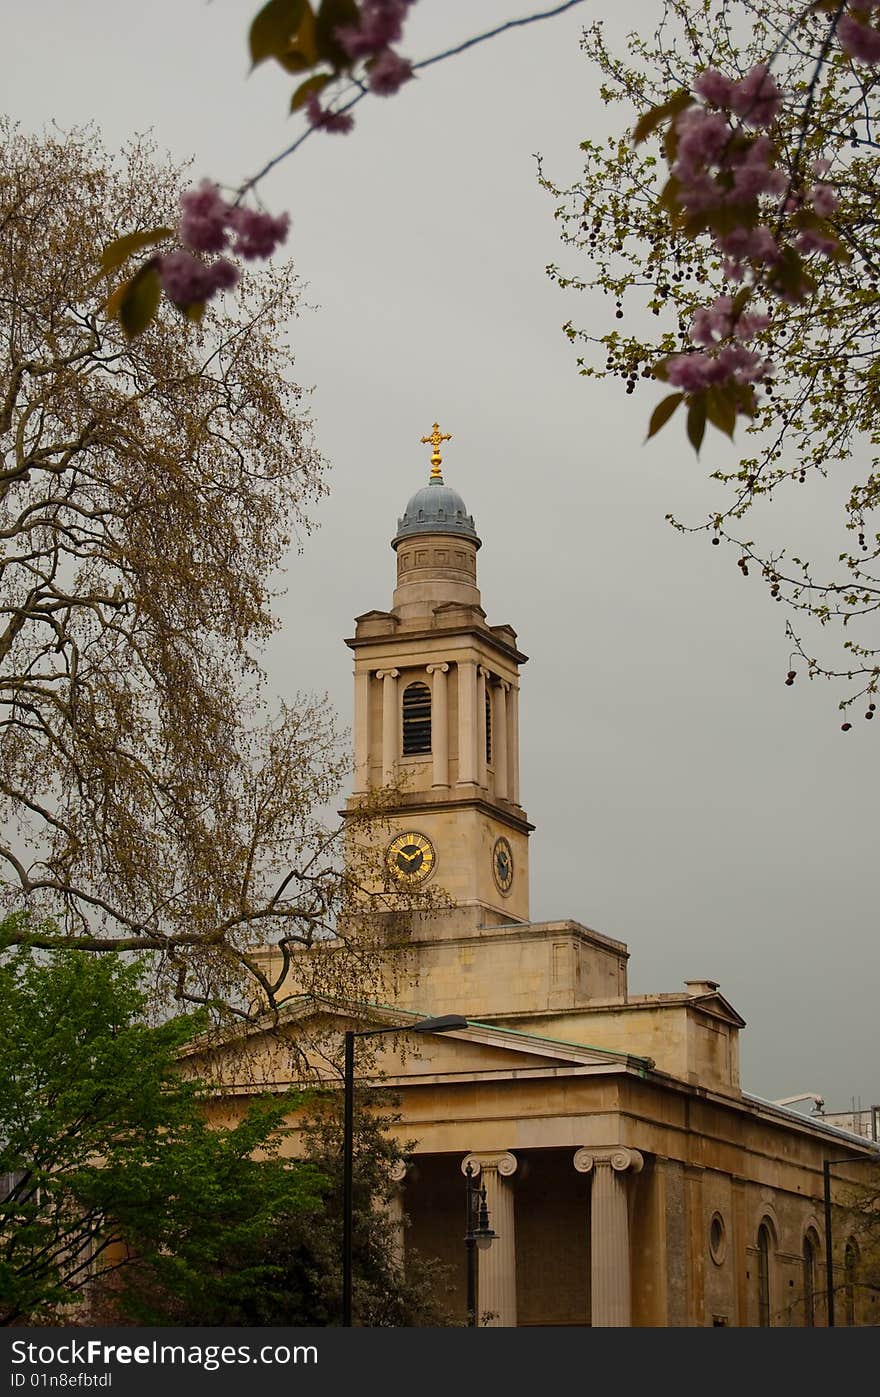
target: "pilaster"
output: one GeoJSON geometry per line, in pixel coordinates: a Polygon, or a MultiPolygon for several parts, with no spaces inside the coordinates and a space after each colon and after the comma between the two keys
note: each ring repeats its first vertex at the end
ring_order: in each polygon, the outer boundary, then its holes
{"type": "Polygon", "coordinates": [[[449,663],[436,663],[427,665],[427,672],[431,678],[432,705],[431,724],[431,738],[433,758],[433,779],[432,783],[434,787],[449,787],[449,748],[447,674],[449,670],[449,663]]]}
{"type": "Polygon", "coordinates": [[[377,671],[376,677],[383,682],[383,703],[382,752],[383,784],[388,785],[394,784],[397,774],[397,764],[399,744],[399,729],[397,693],[398,668],[377,671]]]}

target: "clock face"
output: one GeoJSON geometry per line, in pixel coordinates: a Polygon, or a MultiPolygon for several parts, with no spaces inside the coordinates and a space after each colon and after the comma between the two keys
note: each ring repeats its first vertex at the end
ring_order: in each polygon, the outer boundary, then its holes
{"type": "Polygon", "coordinates": [[[502,894],[508,894],[512,886],[514,870],[512,849],[507,839],[500,836],[496,841],[493,850],[492,859],[495,882],[502,894]]]}
{"type": "Polygon", "coordinates": [[[427,836],[414,831],[406,831],[396,836],[387,847],[385,855],[386,866],[396,881],[402,884],[411,885],[425,880],[433,870],[436,856],[433,846],[427,836]]]}

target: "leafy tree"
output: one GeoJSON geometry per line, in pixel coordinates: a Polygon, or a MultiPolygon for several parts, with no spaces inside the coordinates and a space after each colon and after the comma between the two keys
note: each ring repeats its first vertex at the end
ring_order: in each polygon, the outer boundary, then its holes
{"type": "Polygon", "coordinates": [[[0,1323],[49,1320],[70,1306],[100,1275],[125,1274],[120,1293],[134,1299],[141,1274],[158,1278],[183,1293],[199,1283],[200,1267],[210,1279],[211,1294],[230,1303],[271,1283],[275,1273],[268,1258],[232,1268],[224,1262],[269,1237],[282,1219],[308,1219],[309,1225],[321,1228],[324,1181],[316,1165],[279,1156],[284,1117],[302,1098],[288,1095],[256,1101],[236,1126],[210,1129],[203,1108],[206,1089],[200,1081],[184,1081],[175,1070],[178,1050],[204,1022],[203,1012],[151,1026],[144,1021],[143,966],[81,952],[59,952],[44,964],[25,947],[18,947],[0,960],[0,1036],[4,1044],[4,1086],[0,1101],[0,1323]]]}
{"type": "MultiPolygon", "coordinates": [[[[45,962],[21,945],[0,958],[0,1035],[4,1044],[4,1089],[0,1105],[0,1323],[52,1321],[60,1315],[98,1322],[253,1325],[338,1323],[341,1309],[341,1185],[339,1175],[339,1094],[290,1091],[252,1101],[236,1124],[211,1125],[209,1108],[215,1088],[180,1074],[180,1051],[205,1024],[204,1010],[158,1024],[147,1023],[143,965],[85,952],[59,951],[45,962]],[[307,1147],[301,1159],[282,1153],[292,1115],[302,1126],[307,1147]]],[[[360,1322],[378,1326],[442,1321],[433,1272],[413,1259],[405,1279],[395,1262],[390,1224],[383,1207],[391,1189],[389,1167],[401,1157],[382,1116],[358,1111],[354,1273],[360,1322]]]]}
{"type": "MultiPolygon", "coordinates": [[[[206,1248],[199,1234],[174,1243],[172,1256],[153,1250],[147,1260],[123,1274],[121,1287],[105,1288],[104,1303],[98,1300],[97,1314],[101,1322],[129,1318],[145,1324],[176,1325],[319,1326],[339,1324],[342,1310],[342,1141],[341,1092],[311,1093],[298,1123],[303,1132],[304,1158],[320,1180],[320,1213],[297,1205],[276,1211],[271,1227],[243,1226],[234,1231],[217,1227],[217,1247],[206,1248]]],[[[382,1105],[359,1093],[356,1116],[353,1188],[353,1307],[355,1324],[372,1327],[440,1326],[455,1323],[442,1299],[449,1286],[445,1268],[409,1252],[404,1273],[396,1256],[392,1222],[386,1207],[392,1193],[391,1170],[402,1154],[388,1130],[394,1119],[382,1105]]]]}
{"type": "MultiPolygon", "coordinates": [[[[719,484],[719,502],[705,521],[676,528],[706,530],[714,543],[732,543],[742,574],[758,571],[772,599],[787,607],[790,643],[809,673],[853,681],[840,707],[865,699],[865,717],[874,718],[880,655],[873,633],[880,601],[877,440],[878,380],[877,148],[875,137],[880,39],[867,5],[803,4],[798,0],[662,0],[656,32],[629,35],[625,55],[611,51],[600,22],[587,29],[582,46],[600,76],[602,99],[621,110],[622,128],[609,138],[584,140],[585,167],[579,183],[564,191],[544,181],[558,199],[563,241],[586,260],[588,270],[549,269],[564,288],[601,291],[609,298],[616,323],[592,331],[566,325],[570,340],[585,346],[580,368],[587,377],[620,377],[631,394],[645,381],[668,379],[681,390],[657,406],[649,430],[653,434],[685,400],[691,441],[699,448],[707,420],[731,435],[739,414],[747,414],[745,455],[733,466],[713,448],[710,477],[719,484]],[[831,473],[838,481],[843,510],[822,554],[809,559],[797,542],[757,543],[743,523],[750,511],[831,473]],[[810,620],[840,626],[844,656],[818,658],[810,620]],[[645,312],[656,317],[656,332],[642,329],[645,312]],[[723,355],[738,363],[724,377],[723,355]],[[763,378],[765,391],[756,395],[750,383],[763,378]]],[[[764,533],[764,509],[754,523],[764,533]]],[[[786,683],[797,677],[791,660],[786,683]]]]}
{"type": "MultiPolygon", "coordinates": [[[[351,902],[361,870],[354,856],[343,873],[337,825],[322,818],[347,768],[327,701],[298,695],[266,722],[258,652],[273,628],[271,582],[323,489],[324,464],[314,447],[282,332],[297,311],[298,292],[290,266],[252,276],[231,311],[212,307],[197,324],[164,313],[134,340],[106,315],[94,275],[95,249],[117,234],[121,216],[143,229],[167,218],[178,197],[180,175],[140,142],[112,160],[91,131],[29,139],[7,124],[0,127],[0,443],[0,527],[3,539],[0,621],[0,869],[7,902],[57,919],[24,929],[32,945],[157,953],[164,978],[183,1000],[220,998],[246,1012],[243,972],[256,976],[264,1003],[274,988],[249,948],[274,944],[283,975],[291,947],[308,947],[331,934],[344,912],[362,988],[376,971],[370,932],[359,933],[351,902]]],[[[343,961],[324,956],[321,974],[343,975],[343,961]]]]}

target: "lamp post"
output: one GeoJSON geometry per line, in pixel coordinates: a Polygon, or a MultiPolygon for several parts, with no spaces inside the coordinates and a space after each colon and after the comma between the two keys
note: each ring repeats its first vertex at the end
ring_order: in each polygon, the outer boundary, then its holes
{"type": "Polygon", "coordinates": [[[465,1170],[466,1184],[466,1228],[465,1241],[467,1264],[467,1299],[468,1327],[477,1327],[477,1262],[476,1251],[488,1249],[497,1234],[490,1228],[485,1185],[478,1187],[473,1166],[469,1161],[465,1170]]]}
{"type": "Polygon", "coordinates": [[[880,1164],[880,1153],[870,1156],[862,1155],[823,1160],[824,1231],[826,1272],[827,1306],[827,1327],[835,1327],[834,1281],[833,1268],[832,1237],[831,1167],[836,1165],[866,1163],[880,1164]]]}
{"type": "Polygon", "coordinates": [[[344,1111],[343,1134],[343,1280],[342,1323],[344,1327],[352,1327],[352,1239],[353,1207],[353,1132],[354,1110],[354,1057],[355,1039],[360,1038],[412,1032],[437,1034],[467,1027],[467,1019],[459,1015],[448,1015],[439,1017],[424,1019],[414,1023],[360,1031],[346,1030],[344,1037],[344,1111]]]}

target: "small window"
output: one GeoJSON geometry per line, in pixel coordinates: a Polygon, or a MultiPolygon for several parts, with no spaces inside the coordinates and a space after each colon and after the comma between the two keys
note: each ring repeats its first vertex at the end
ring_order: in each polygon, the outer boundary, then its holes
{"type": "Polygon", "coordinates": [[[812,1238],[809,1234],[804,1239],[802,1256],[803,1276],[804,1323],[806,1327],[814,1327],[816,1322],[816,1248],[812,1238]]]}
{"type": "Polygon", "coordinates": [[[404,756],[431,752],[431,693],[429,687],[424,682],[413,682],[404,689],[402,702],[403,722],[403,740],[402,747],[404,756]]]}
{"type": "Polygon", "coordinates": [[[485,722],[486,740],[486,759],[488,765],[492,760],[492,723],[491,696],[488,687],[486,691],[485,702],[486,718],[485,722]]]}
{"type": "Polygon", "coordinates": [[[722,1265],[726,1254],[726,1232],[724,1222],[720,1213],[716,1212],[711,1219],[709,1231],[709,1249],[713,1262],[717,1265],[722,1265]]]}
{"type": "Polygon", "coordinates": [[[844,1257],[844,1305],[846,1324],[851,1327],[855,1325],[855,1285],[857,1262],[857,1252],[855,1243],[851,1238],[846,1245],[844,1257]]]}
{"type": "Polygon", "coordinates": [[[758,1231],[758,1322],[760,1327],[770,1327],[770,1236],[769,1229],[766,1223],[762,1223],[758,1231]]]}

